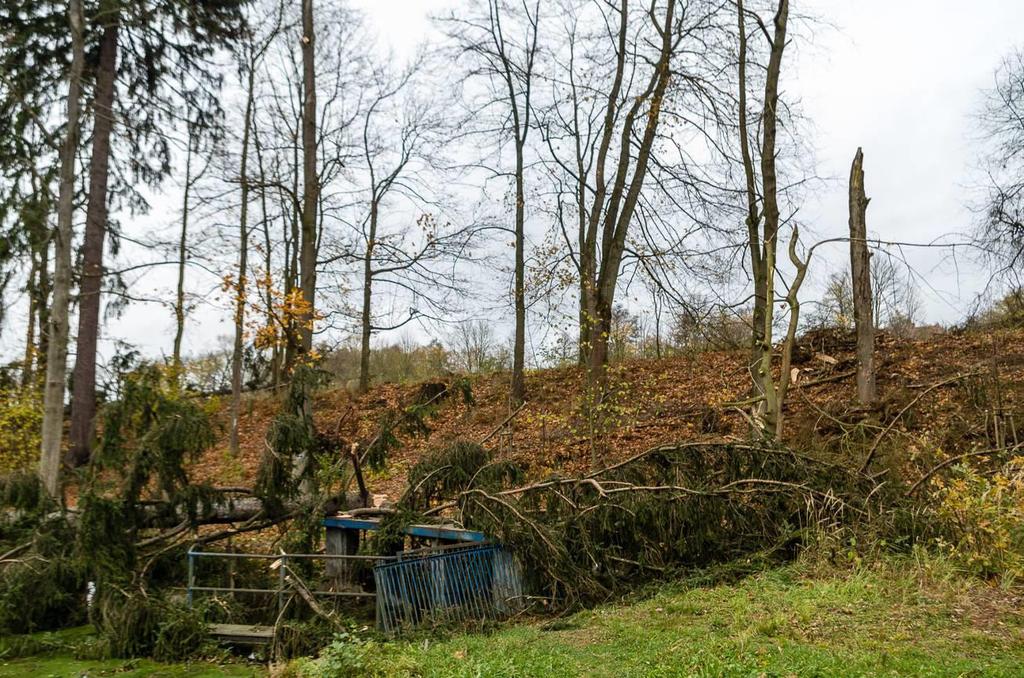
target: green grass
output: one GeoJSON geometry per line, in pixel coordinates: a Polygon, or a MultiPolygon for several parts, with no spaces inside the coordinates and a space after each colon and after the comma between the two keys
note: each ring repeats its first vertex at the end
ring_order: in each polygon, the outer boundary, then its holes
{"type": "Polygon", "coordinates": [[[148,660],[107,660],[85,661],[62,656],[24,658],[0,663],[0,676],[8,677],[33,678],[97,678],[103,676],[116,676],[120,678],[219,678],[224,677],[255,678],[267,675],[262,669],[238,665],[224,665],[201,663],[177,664],[161,664],[148,660]]]}
{"type": "Polygon", "coordinates": [[[247,678],[261,678],[267,674],[262,668],[240,663],[228,663],[224,664],[200,662],[165,664],[143,659],[113,659],[91,660],[75,659],[74,648],[88,643],[93,636],[92,627],[84,626],[51,633],[42,633],[0,639],[0,678],[98,678],[104,676],[116,676],[120,678],[217,678],[224,677],[247,678]],[[32,656],[17,656],[30,653],[32,656]]]}
{"type": "Polygon", "coordinates": [[[491,634],[458,634],[441,641],[419,640],[351,648],[320,661],[321,671],[314,664],[301,671],[304,675],[453,676],[576,676],[620,678],[646,676],[1024,676],[1024,621],[1012,592],[934,572],[915,563],[902,563],[840,575],[815,575],[806,567],[792,566],[753,576],[734,584],[705,588],[671,585],[639,603],[598,608],[557,622],[539,622],[506,627],[491,634]],[[359,667],[351,673],[338,673],[338,664],[359,667]]]}
{"type": "MultiPolygon", "coordinates": [[[[945,562],[926,559],[887,562],[846,572],[819,571],[804,563],[763,572],[729,584],[701,587],[695,580],[666,585],[648,597],[580,613],[564,619],[532,621],[506,625],[490,633],[455,633],[442,638],[427,636],[393,642],[338,642],[318,660],[296,661],[284,675],[329,678],[356,676],[488,677],[567,676],[614,678],[672,676],[967,676],[1024,677],[1024,616],[1020,589],[1004,588],[956,576],[945,562]]],[[[174,678],[214,676],[265,677],[263,669],[242,664],[161,664],[144,660],[75,660],[70,649],[88,641],[88,628],[32,636],[26,648],[38,655],[19,659],[2,659],[17,645],[0,638],[0,677],[77,677],[174,678]]]]}

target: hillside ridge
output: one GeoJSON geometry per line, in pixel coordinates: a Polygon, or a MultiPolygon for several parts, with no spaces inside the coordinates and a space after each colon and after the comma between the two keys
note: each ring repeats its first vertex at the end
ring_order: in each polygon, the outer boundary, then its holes
{"type": "MultiPolygon", "coordinates": [[[[511,414],[508,399],[509,373],[469,374],[473,403],[454,397],[444,398],[427,419],[429,433],[421,435],[398,434],[401,444],[381,473],[368,473],[369,490],[394,496],[403,489],[406,472],[427,451],[458,439],[486,442],[498,455],[522,461],[532,475],[581,473],[596,456],[609,463],[654,446],[686,440],[742,438],[748,426],[740,410],[729,403],[743,399],[750,384],[743,350],[705,352],[654,359],[633,359],[610,366],[615,395],[603,406],[600,418],[583,416],[584,372],[576,366],[534,370],[527,374],[527,403],[500,432],[494,432],[511,414]]],[[[840,332],[813,332],[802,337],[794,356],[796,379],[786,410],[786,446],[825,455],[848,453],[850,432],[889,427],[903,442],[904,457],[888,460],[897,465],[923,461],[985,443],[989,419],[997,409],[1007,417],[1024,394],[1024,329],[937,334],[913,341],[880,335],[876,350],[880,404],[870,412],[855,407],[853,339],[840,332]],[[921,390],[948,380],[923,396],[921,390]]],[[[318,428],[346,442],[367,442],[377,434],[383,413],[415,403],[424,382],[378,384],[362,395],[353,395],[343,388],[329,387],[315,394],[314,417],[318,428]]],[[[193,468],[197,479],[215,484],[251,484],[263,453],[267,429],[279,406],[276,396],[250,394],[244,404],[240,427],[241,454],[235,459],[228,453],[226,436],[193,468]]]]}

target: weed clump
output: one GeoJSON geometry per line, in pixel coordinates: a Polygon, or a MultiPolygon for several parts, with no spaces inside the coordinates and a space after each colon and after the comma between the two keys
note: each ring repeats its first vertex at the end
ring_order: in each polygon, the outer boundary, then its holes
{"type": "Polygon", "coordinates": [[[74,531],[64,518],[58,517],[42,521],[35,531],[33,541],[21,552],[16,553],[0,571],[0,635],[29,633],[79,624],[85,620],[85,596],[87,568],[73,553],[74,531]]]}

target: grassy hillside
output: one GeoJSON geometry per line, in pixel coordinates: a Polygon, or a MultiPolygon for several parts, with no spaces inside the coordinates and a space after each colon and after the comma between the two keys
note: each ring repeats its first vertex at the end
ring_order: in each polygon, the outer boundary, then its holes
{"type": "Polygon", "coordinates": [[[268,670],[243,664],[161,664],[147,660],[75,660],[75,644],[88,643],[88,628],[49,634],[37,634],[31,639],[50,650],[29,658],[5,659],[4,643],[0,643],[0,675],[23,678],[122,676],[126,678],[164,678],[220,676],[293,678],[394,677],[448,678],[478,676],[528,677],[575,676],[616,678],[670,676],[1020,676],[1024,658],[1024,599],[1019,589],[1003,588],[958,575],[946,561],[921,554],[897,560],[883,559],[870,566],[840,566],[803,561],[729,582],[713,583],[714,573],[666,584],[626,600],[559,619],[520,620],[485,632],[442,633],[394,641],[351,636],[336,642],[317,659],[300,660],[268,670]]]}
{"type": "Polygon", "coordinates": [[[422,639],[390,644],[336,645],[320,661],[294,664],[289,673],[305,676],[345,675],[451,677],[460,676],[577,676],[619,678],[638,676],[1020,676],[1024,660],[1024,617],[1019,594],[962,579],[952,574],[940,560],[892,562],[839,574],[817,571],[802,563],[752,576],[735,583],[705,587],[694,581],[668,584],[647,599],[629,604],[604,606],[563,619],[503,627],[490,634],[457,634],[441,640],[422,639]]]}

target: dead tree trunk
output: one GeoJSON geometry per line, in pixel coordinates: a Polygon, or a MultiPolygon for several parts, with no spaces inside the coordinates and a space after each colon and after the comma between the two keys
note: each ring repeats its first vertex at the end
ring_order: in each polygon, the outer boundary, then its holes
{"type": "Polygon", "coordinates": [[[859,147],[852,163],[849,186],[849,219],[852,286],[857,349],[857,400],[863,405],[872,405],[876,399],[875,369],[873,352],[875,332],[872,299],[870,256],[867,245],[866,211],[869,200],[865,195],[862,151],[859,147]]]}
{"type": "Polygon", "coordinates": [[[69,331],[68,320],[71,280],[71,252],[73,229],[75,158],[80,132],[79,122],[82,72],[84,67],[84,35],[82,5],[81,0],[71,0],[69,4],[69,21],[72,43],[72,56],[67,103],[67,132],[61,152],[60,181],[58,199],[57,227],[54,237],[54,287],[49,322],[39,476],[48,493],[55,498],[58,494],[61,444],[63,427],[66,366],[69,331]]]}
{"type": "Polygon", "coordinates": [[[95,78],[93,109],[94,119],[85,235],[82,247],[82,264],[79,303],[79,318],[68,459],[69,466],[77,467],[89,462],[96,408],[96,364],[99,329],[104,245],[108,214],[108,184],[119,31],[119,10],[116,3],[103,3],[102,15],[109,16],[109,22],[104,28],[99,50],[99,60],[95,78]]]}

